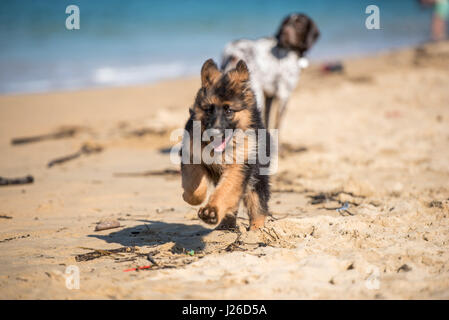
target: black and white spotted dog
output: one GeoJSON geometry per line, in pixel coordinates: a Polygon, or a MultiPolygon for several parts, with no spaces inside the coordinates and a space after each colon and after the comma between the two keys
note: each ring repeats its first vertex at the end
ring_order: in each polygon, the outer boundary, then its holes
{"type": "Polygon", "coordinates": [[[235,67],[240,58],[245,61],[250,71],[251,86],[256,96],[257,103],[263,116],[266,127],[279,129],[281,119],[285,111],[291,93],[295,88],[299,79],[301,69],[307,67],[308,61],[304,57],[305,53],[309,50],[319,37],[320,33],[315,23],[306,14],[291,14],[284,19],[275,37],[262,38],[255,40],[242,39],[227,44],[223,52],[221,70],[227,71],[235,67]]]}

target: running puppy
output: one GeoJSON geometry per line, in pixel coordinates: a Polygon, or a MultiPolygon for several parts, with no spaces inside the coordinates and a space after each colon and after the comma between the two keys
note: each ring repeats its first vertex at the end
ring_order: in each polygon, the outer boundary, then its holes
{"type": "Polygon", "coordinates": [[[232,69],[241,58],[246,62],[251,73],[252,81],[252,88],[256,96],[266,127],[279,129],[290,95],[295,88],[299,79],[301,69],[307,67],[308,63],[304,56],[317,40],[320,34],[318,28],[312,19],[304,14],[291,14],[284,19],[275,37],[270,37],[253,40],[243,39],[227,44],[223,52],[221,69],[225,71],[232,69]]]}
{"type": "Polygon", "coordinates": [[[191,205],[198,205],[205,202],[210,181],[216,188],[211,194],[206,205],[198,210],[198,216],[205,222],[209,224],[216,224],[220,223],[219,228],[231,228],[236,226],[236,216],[241,200],[247,209],[250,220],[250,231],[264,226],[265,217],[269,214],[268,203],[270,195],[268,175],[261,174],[261,168],[269,166],[269,162],[262,164],[259,158],[259,149],[264,149],[265,154],[269,159],[269,135],[264,129],[254,94],[250,87],[249,72],[245,62],[239,61],[235,68],[225,73],[220,72],[214,61],[210,59],[203,64],[201,72],[201,79],[202,85],[198,92],[185,127],[185,133],[181,154],[183,159],[181,164],[183,199],[191,205]],[[201,133],[201,157],[195,154],[194,139],[195,125],[201,133]],[[213,154],[215,161],[211,163],[205,160],[204,153],[213,154]],[[254,132],[256,136],[252,139],[246,135],[236,134],[243,132],[254,132]],[[267,145],[257,139],[263,133],[267,145]],[[214,136],[213,142],[202,141],[205,139],[214,136]],[[238,161],[239,157],[244,161],[238,161]]]}

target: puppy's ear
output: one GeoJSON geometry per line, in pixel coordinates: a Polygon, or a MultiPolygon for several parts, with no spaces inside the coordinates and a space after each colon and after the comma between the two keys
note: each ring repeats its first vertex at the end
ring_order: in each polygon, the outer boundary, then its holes
{"type": "Polygon", "coordinates": [[[304,44],[305,50],[309,50],[317,40],[319,38],[320,34],[320,32],[317,26],[314,21],[310,18],[308,18],[308,27],[304,42],[306,42],[304,44]]]}
{"type": "Polygon", "coordinates": [[[201,75],[202,87],[210,87],[221,74],[216,64],[212,59],[208,59],[203,65],[201,71],[201,75]]]}
{"type": "Polygon", "coordinates": [[[239,60],[236,66],[236,69],[239,73],[244,74],[247,76],[249,76],[249,73],[248,68],[246,64],[243,60],[239,60]]]}
{"type": "Polygon", "coordinates": [[[229,74],[232,80],[236,82],[244,82],[249,80],[249,72],[248,68],[246,64],[243,60],[239,60],[234,71],[233,69],[229,74]]]}

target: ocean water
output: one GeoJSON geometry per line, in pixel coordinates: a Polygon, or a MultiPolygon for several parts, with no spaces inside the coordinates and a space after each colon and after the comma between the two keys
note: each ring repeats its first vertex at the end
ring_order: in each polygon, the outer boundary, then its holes
{"type": "Polygon", "coordinates": [[[256,38],[274,34],[284,16],[294,12],[304,12],[316,20],[322,36],[308,55],[311,60],[323,61],[375,53],[382,50],[417,44],[429,40],[431,11],[422,9],[417,0],[381,0],[375,1],[355,0],[324,0],[320,1],[292,0],[279,1],[269,0],[228,0],[224,1],[188,0],[157,1],[145,0],[0,0],[0,93],[43,92],[57,90],[73,90],[83,88],[143,84],[159,80],[199,74],[202,63],[210,56],[219,62],[222,49],[227,42],[241,38],[256,38]],[[365,7],[375,3],[380,9],[380,30],[366,30],[365,25],[365,7]],[[65,10],[69,4],[76,4],[80,10],[80,30],[67,30],[65,26],[66,15],[65,10]]]}

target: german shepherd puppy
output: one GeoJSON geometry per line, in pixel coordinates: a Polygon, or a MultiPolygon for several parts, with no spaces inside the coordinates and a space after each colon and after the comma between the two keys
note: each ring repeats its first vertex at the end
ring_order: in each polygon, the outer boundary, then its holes
{"type": "MultiPolygon", "coordinates": [[[[247,209],[250,221],[249,229],[253,230],[264,226],[265,217],[269,214],[268,203],[270,197],[269,176],[261,173],[260,168],[269,166],[269,162],[261,164],[258,149],[264,149],[265,155],[269,160],[270,155],[269,144],[270,136],[264,128],[253,91],[251,90],[248,68],[243,60],[239,61],[235,68],[225,73],[220,72],[214,61],[210,59],[203,64],[201,71],[201,79],[202,85],[198,92],[185,127],[185,132],[192,138],[195,122],[200,125],[202,137],[200,151],[204,151],[208,143],[204,141],[204,132],[214,131],[217,135],[213,141],[213,150],[209,148],[214,154],[225,159],[225,149],[231,147],[231,160],[223,163],[205,163],[203,157],[195,162],[195,156],[187,155],[188,163],[181,162],[183,198],[186,202],[192,205],[199,205],[205,201],[210,182],[215,186],[215,190],[211,194],[206,205],[200,208],[198,212],[198,217],[208,224],[220,224],[217,228],[232,228],[236,226],[236,217],[241,199],[247,209]],[[244,136],[243,143],[237,143],[237,134],[228,135],[228,131],[235,132],[236,130],[241,132],[254,131],[256,139],[251,140],[248,136],[244,136]],[[240,164],[236,160],[238,155],[244,156],[240,164]],[[264,140],[266,145],[259,139],[261,135],[265,135],[264,140]],[[253,156],[253,161],[248,160],[253,156]]],[[[185,152],[194,149],[192,139],[183,139],[181,155],[185,152]]]]}

